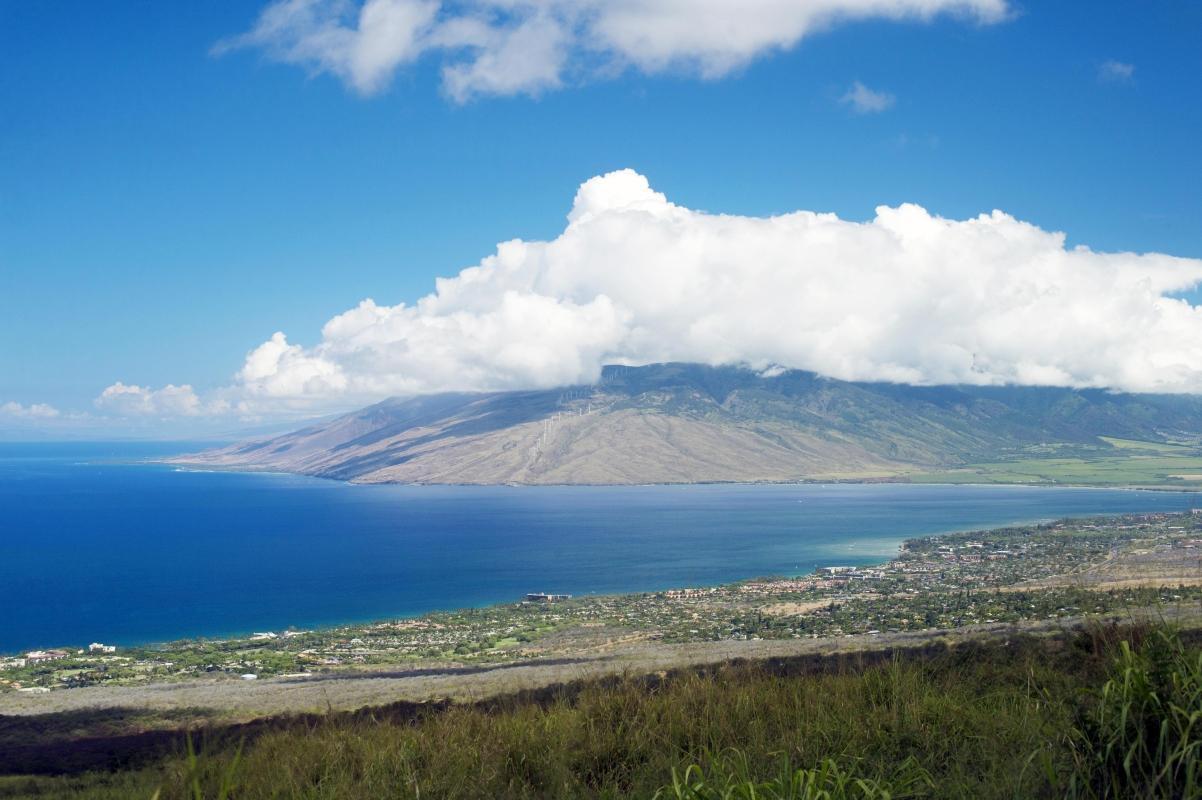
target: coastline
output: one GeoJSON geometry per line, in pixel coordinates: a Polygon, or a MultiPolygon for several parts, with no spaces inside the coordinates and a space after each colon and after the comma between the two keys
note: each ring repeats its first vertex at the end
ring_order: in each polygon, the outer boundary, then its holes
{"type": "MultiPolygon", "coordinates": [[[[431,609],[415,613],[352,618],[309,625],[301,621],[293,621],[281,629],[286,631],[304,628],[306,633],[327,634],[334,631],[350,628],[379,626],[418,621],[434,616],[481,612],[510,606],[522,600],[515,597],[479,604],[431,609]]],[[[751,581],[800,578],[805,578],[817,574],[816,570],[803,573],[783,572],[771,575],[759,575],[713,583],[699,583],[684,587],[675,585],[651,587],[646,589],[625,592],[569,594],[572,599],[605,601],[696,589],[709,590],[729,589],[751,581]]],[[[255,631],[251,629],[207,635],[129,642],[121,646],[126,649],[150,650],[182,646],[252,640],[255,631]]],[[[883,560],[860,563],[857,567],[870,568],[890,563],[903,551],[909,539],[902,539],[891,556],[883,556],[883,560]]],[[[925,539],[975,532],[975,527],[934,532],[925,539]]],[[[1055,521],[1049,517],[1035,520],[1019,520],[1002,527],[1036,525],[1055,521]]],[[[60,643],[52,646],[42,646],[37,649],[71,649],[78,647],[60,643]]],[[[0,651],[0,659],[18,656],[22,650],[12,651],[0,651]]],[[[296,473],[255,473],[291,475],[296,473]]],[[[740,485],[764,485],[760,484],[735,484],[740,485]]],[[[432,484],[439,487],[447,484],[432,484]]],[[[671,486],[682,484],[665,484],[671,486]]]]}
{"type": "Polygon", "coordinates": [[[467,701],[616,675],[645,674],[746,660],[816,657],[854,660],[928,648],[947,649],[993,642],[1005,647],[1016,637],[1059,638],[1094,626],[1167,621],[1183,629],[1202,629],[1202,514],[1139,513],[909,538],[897,558],[880,567],[834,568],[796,578],[761,578],[718,587],[578,598],[557,602],[521,602],[329,629],[258,634],[250,639],[181,641],[94,657],[90,669],[81,657],[39,666],[40,675],[0,670],[0,714],[16,724],[67,713],[90,719],[119,708],[121,724],[132,730],[173,730],[280,715],[357,709],[391,703],[467,701]],[[30,682],[13,687],[11,677],[30,682]]]}
{"type": "MultiPolygon", "coordinates": [[[[1112,514],[1057,518],[1040,518],[1017,520],[988,528],[972,527],[948,529],[903,539],[889,556],[872,556],[872,560],[848,559],[857,562],[854,566],[825,567],[802,572],[783,571],[772,575],[761,575],[710,584],[699,583],[688,586],[666,586],[619,593],[590,593],[563,596],[578,603],[626,602],[653,596],[668,596],[707,592],[711,594],[736,591],[750,584],[817,581],[837,570],[846,570],[855,576],[896,565],[914,546],[952,537],[983,536],[1005,532],[1086,525],[1110,526],[1132,519],[1183,519],[1195,524],[1196,515],[1185,512],[1148,512],[1140,514],[1112,514]]],[[[520,598],[510,598],[482,604],[429,610],[417,613],[356,618],[317,624],[297,633],[299,625],[292,624],[278,632],[271,630],[270,637],[297,635],[329,636],[341,631],[421,624],[448,617],[494,613],[527,603],[520,598]]],[[[191,636],[121,645],[121,650],[158,651],[261,640],[262,634],[249,630],[223,634],[191,636]]],[[[0,653],[0,659],[19,657],[19,651],[0,653]]],[[[60,644],[53,649],[73,649],[60,644]]]]}
{"type": "MultiPolygon", "coordinates": [[[[367,627],[417,621],[436,615],[481,612],[508,606],[520,600],[516,596],[478,604],[428,609],[421,612],[350,618],[315,623],[298,620],[289,621],[282,630],[304,629],[308,632],[323,634],[348,628],[367,627]]],[[[905,551],[907,544],[913,541],[1015,528],[1030,527],[1068,521],[1121,519],[1126,514],[1106,514],[1097,516],[1075,517],[1043,517],[1019,519],[987,528],[970,526],[944,529],[921,536],[900,539],[891,554],[873,554],[874,561],[862,561],[854,557],[846,560],[859,562],[855,566],[868,569],[890,564],[905,551]]],[[[807,578],[819,574],[821,568],[805,572],[784,571],[710,583],[700,582],[686,587],[676,585],[654,586],[645,589],[611,593],[585,593],[570,595],[578,599],[602,600],[634,597],[693,589],[712,590],[729,589],[752,581],[807,578]]],[[[252,640],[256,630],[246,629],[203,635],[185,635],[174,638],[124,642],[120,645],[126,649],[150,650],[209,643],[252,640]]],[[[773,486],[806,485],[787,483],[700,483],[696,484],[631,484],[625,486],[773,486]]],[[[59,644],[43,645],[37,649],[72,649],[77,646],[59,644]]],[[[0,659],[18,656],[24,650],[0,651],[0,659]]],[[[483,486],[476,484],[415,484],[419,486],[483,486]]],[[[563,484],[544,487],[589,488],[593,485],[563,484]]],[[[254,474],[299,475],[285,472],[249,471],[254,474]]],[[[1061,488],[1110,490],[1103,487],[1056,487],[1061,488]]],[[[955,487],[970,484],[921,484],[955,487]]],[[[334,479],[322,479],[350,485],[362,485],[334,479]]],[[[524,485],[516,488],[543,488],[543,485],[524,485]]],[[[997,484],[981,484],[980,487],[995,488],[997,484]]],[[[369,484],[374,485],[414,485],[410,484],[369,484]]],[[[507,485],[495,484],[487,487],[494,488],[507,485]]],[[[597,487],[610,488],[610,484],[597,487]]]]}
{"type": "Polygon", "coordinates": [[[814,567],[843,563],[874,567],[895,558],[906,539],[1077,516],[1187,508],[1193,495],[1014,484],[926,484],[849,481],[745,482],[627,486],[387,486],[349,491],[347,482],[269,471],[217,470],[246,476],[172,474],[182,467],[136,453],[113,469],[109,451],[99,460],[66,453],[37,469],[47,482],[11,481],[5,519],[16,531],[27,521],[24,550],[35,554],[47,519],[76,545],[62,563],[71,575],[71,557],[96,580],[73,584],[85,604],[68,618],[55,609],[54,580],[35,586],[11,607],[29,609],[3,625],[5,652],[103,642],[123,647],[150,648],[172,643],[241,639],[259,631],[301,627],[320,631],[507,605],[528,591],[570,592],[586,598],[611,597],[683,587],[718,588],[763,575],[804,576],[814,567]],[[56,514],[44,501],[78,491],[80,498],[114,496],[123,507],[165,497],[122,536],[131,546],[100,536],[87,502],[57,504],[68,513],[56,514]],[[172,579],[203,602],[169,615],[161,610],[177,605],[157,588],[142,589],[136,578],[184,550],[196,554],[208,568],[172,579]],[[178,515],[202,491],[217,513],[181,519],[178,515]],[[488,520],[489,531],[459,533],[477,517],[488,520]],[[417,592],[408,588],[427,575],[438,582],[417,592]],[[112,581],[131,576],[127,592],[112,581]],[[89,607],[86,597],[105,597],[89,607]],[[96,595],[109,585],[113,595],[96,595]]]}
{"type": "MultiPolygon", "coordinates": [[[[481,487],[506,487],[515,489],[568,487],[579,488],[708,486],[787,486],[842,485],[888,485],[988,487],[1052,488],[1181,493],[1202,493],[1202,486],[1181,486],[1137,483],[1109,484],[1051,481],[1014,482],[1000,481],[988,482],[916,481],[909,475],[856,478],[807,478],[747,481],[733,480],[592,483],[588,482],[539,483],[507,481],[491,482],[419,481],[361,481],[352,478],[348,480],[321,474],[282,470],[265,466],[214,464],[166,458],[141,459],[138,463],[172,466],[183,472],[241,473],[305,477],[353,486],[481,487]]],[[[941,472],[927,472],[914,475],[937,475],[941,472]]]]}

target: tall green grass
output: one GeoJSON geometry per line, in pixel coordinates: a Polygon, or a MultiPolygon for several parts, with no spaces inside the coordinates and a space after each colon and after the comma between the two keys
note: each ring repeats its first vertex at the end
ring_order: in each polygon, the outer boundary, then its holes
{"type": "Polygon", "coordinates": [[[299,798],[652,798],[659,800],[715,800],[957,798],[1199,798],[1200,655],[1170,631],[1127,632],[1122,636],[1084,636],[1069,642],[1017,638],[1005,644],[961,646],[924,658],[898,657],[871,664],[738,663],[706,670],[585,682],[559,691],[456,706],[396,718],[383,708],[373,715],[340,715],[291,725],[246,743],[210,738],[199,753],[184,752],[138,772],[70,779],[28,779],[20,792],[0,788],[0,797],[150,797],[157,789],[160,800],[299,798]]]}
{"type": "Polygon", "coordinates": [[[814,768],[794,768],[787,758],[783,758],[778,773],[765,779],[753,773],[747,758],[742,751],[732,750],[710,759],[708,769],[698,765],[690,765],[680,774],[673,770],[672,783],[660,789],[652,800],[899,800],[924,796],[934,786],[930,776],[912,756],[893,769],[888,777],[865,777],[829,758],[814,768]]]}
{"type": "Polygon", "coordinates": [[[1202,798],[1202,652],[1185,647],[1177,633],[1167,628],[1152,630],[1137,648],[1127,641],[1119,641],[1110,676],[1092,702],[1084,706],[1066,740],[1073,764],[1065,794],[1074,798],[1202,798]]]}

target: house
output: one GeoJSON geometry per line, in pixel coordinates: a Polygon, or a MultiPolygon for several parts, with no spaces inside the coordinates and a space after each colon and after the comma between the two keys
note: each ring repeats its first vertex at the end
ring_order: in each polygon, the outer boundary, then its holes
{"type": "Polygon", "coordinates": [[[25,657],[28,664],[32,664],[62,659],[69,655],[66,651],[60,650],[50,650],[46,651],[38,650],[27,652],[25,657]]]}

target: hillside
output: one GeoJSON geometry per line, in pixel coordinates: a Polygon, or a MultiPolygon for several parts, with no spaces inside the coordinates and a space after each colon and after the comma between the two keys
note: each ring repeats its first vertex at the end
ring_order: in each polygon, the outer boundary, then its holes
{"type": "Polygon", "coordinates": [[[109,731],[129,722],[128,709],[109,709],[86,715],[0,718],[0,736],[21,759],[0,774],[0,798],[122,800],[129,798],[484,798],[679,798],[693,800],[740,798],[816,798],[871,800],[885,798],[1198,798],[1202,775],[1197,715],[1201,713],[1202,669],[1196,634],[1140,625],[1122,628],[1100,625],[1041,637],[1017,633],[855,652],[795,655],[595,678],[458,702],[443,699],[268,718],[251,722],[115,735],[109,731]],[[81,725],[105,732],[91,740],[76,739],[81,725]]]}
{"type": "MultiPolygon", "coordinates": [[[[800,371],[758,373],[744,368],[662,363],[643,367],[606,367],[598,384],[537,391],[443,394],[391,400],[301,430],[176,459],[179,463],[284,471],[362,482],[503,484],[607,484],[864,479],[885,479],[960,470],[978,464],[1045,459],[1162,457],[1173,468],[1202,473],[1197,445],[1202,435],[1202,398],[1191,396],[1126,395],[1093,390],[1028,387],[922,387],[837,381],[800,371]]],[[[1163,480],[1183,480],[1164,473],[1163,480]]]]}

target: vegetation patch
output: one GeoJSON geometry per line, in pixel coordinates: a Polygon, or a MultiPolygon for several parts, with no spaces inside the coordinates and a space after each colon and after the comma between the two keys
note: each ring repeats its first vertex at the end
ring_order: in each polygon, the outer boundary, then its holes
{"type": "Polygon", "coordinates": [[[834,659],[776,660],[584,682],[472,704],[440,704],[399,714],[388,708],[302,719],[249,737],[244,732],[198,732],[174,754],[143,768],[65,777],[17,777],[0,780],[0,797],[173,798],[544,798],[1011,798],[1015,797],[1170,798],[1199,796],[1202,738],[1202,656],[1193,640],[1161,627],[1097,627],[1074,636],[1046,639],[1019,637],[991,643],[834,659]]]}
{"type": "Polygon", "coordinates": [[[1030,446],[1017,450],[1007,458],[968,464],[962,467],[918,473],[908,476],[909,480],[919,483],[1058,484],[1107,487],[1148,487],[1196,490],[1202,487],[1202,451],[1194,445],[1103,437],[1098,437],[1099,445],[1048,445],[1030,446]]]}

